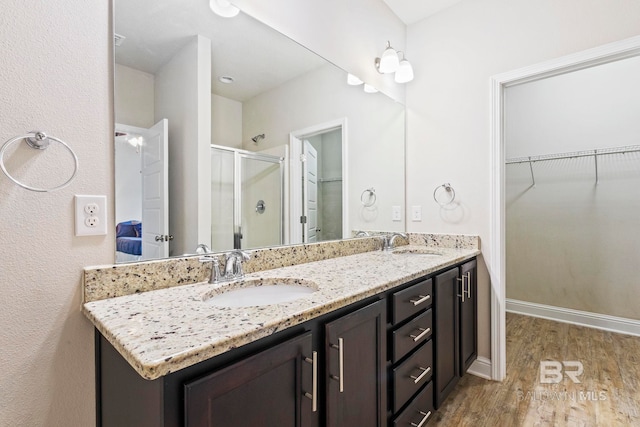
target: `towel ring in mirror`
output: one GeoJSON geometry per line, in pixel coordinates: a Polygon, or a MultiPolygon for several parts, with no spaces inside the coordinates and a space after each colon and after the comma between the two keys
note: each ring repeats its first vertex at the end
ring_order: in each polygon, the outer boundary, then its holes
{"type": "Polygon", "coordinates": [[[361,195],[361,202],[364,207],[371,207],[376,203],[377,197],[375,191],[376,190],[372,187],[363,191],[361,195]]]}

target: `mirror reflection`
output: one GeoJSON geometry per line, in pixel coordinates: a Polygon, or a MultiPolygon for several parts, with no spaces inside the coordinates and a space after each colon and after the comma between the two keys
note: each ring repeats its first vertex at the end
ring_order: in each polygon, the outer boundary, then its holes
{"type": "Polygon", "coordinates": [[[242,13],[230,19],[213,14],[205,0],[116,0],[114,7],[115,33],[115,159],[117,263],[237,248],[251,248],[348,238],[359,230],[405,231],[404,220],[392,216],[395,207],[404,206],[404,106],[379,93],[365,93],[362,85],[347,85],[347,73],[271,28],[242,13]]]}

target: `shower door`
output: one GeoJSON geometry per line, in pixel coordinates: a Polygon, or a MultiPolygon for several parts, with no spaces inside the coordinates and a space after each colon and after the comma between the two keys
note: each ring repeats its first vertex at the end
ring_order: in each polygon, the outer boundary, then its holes
{"type": "Polygon", "coordinates": [[[283,159],[279,157],[219,146],[211,145],[212,174],[212,243],[211,247],[213,251],[222,251],[232,249],[242,249],[279,245],[283,243],[284,193],[284,166],[283,159]]]}

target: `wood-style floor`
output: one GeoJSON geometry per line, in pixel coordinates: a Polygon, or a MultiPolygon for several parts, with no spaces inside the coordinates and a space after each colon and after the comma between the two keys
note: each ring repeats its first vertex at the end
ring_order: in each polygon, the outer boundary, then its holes
{"type": "MultiPolygon", "coordinates": [[[[489,426],[493,427],[532,426],[640,426],[640,338],[515,314],[507,313],[507,378],[502,382],[487,381],[469,374],[462,378],[456,388],[437,412],[429,425],[456,426],[489,426]],[[566,374],[559,383],[540,383],[540,361],[577,361],[583,364],[583,373],[576,378],[581,382],[576,384],[566,374]]],[[[566,371],[576,371],[577,367],[569,366],[566,371]]],[[[545,377],[553,379],[553,375],[545,377]]]]}

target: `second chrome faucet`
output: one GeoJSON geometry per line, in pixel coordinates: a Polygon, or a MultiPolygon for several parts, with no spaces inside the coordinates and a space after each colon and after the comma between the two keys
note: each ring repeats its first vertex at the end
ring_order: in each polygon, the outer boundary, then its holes
{"type": "Polygon", "coordinates": [[[212,262],[212,268],[209,283],[212,284],[240,279],[244,278],[243,261],[249,260],[250,256],[249,252],[237,249],[230,252],[225,255],[226,260],[225,262],[224,273],[221,274],[219,256],[206,255],[200,258],[200,262],[212,262]]]}

